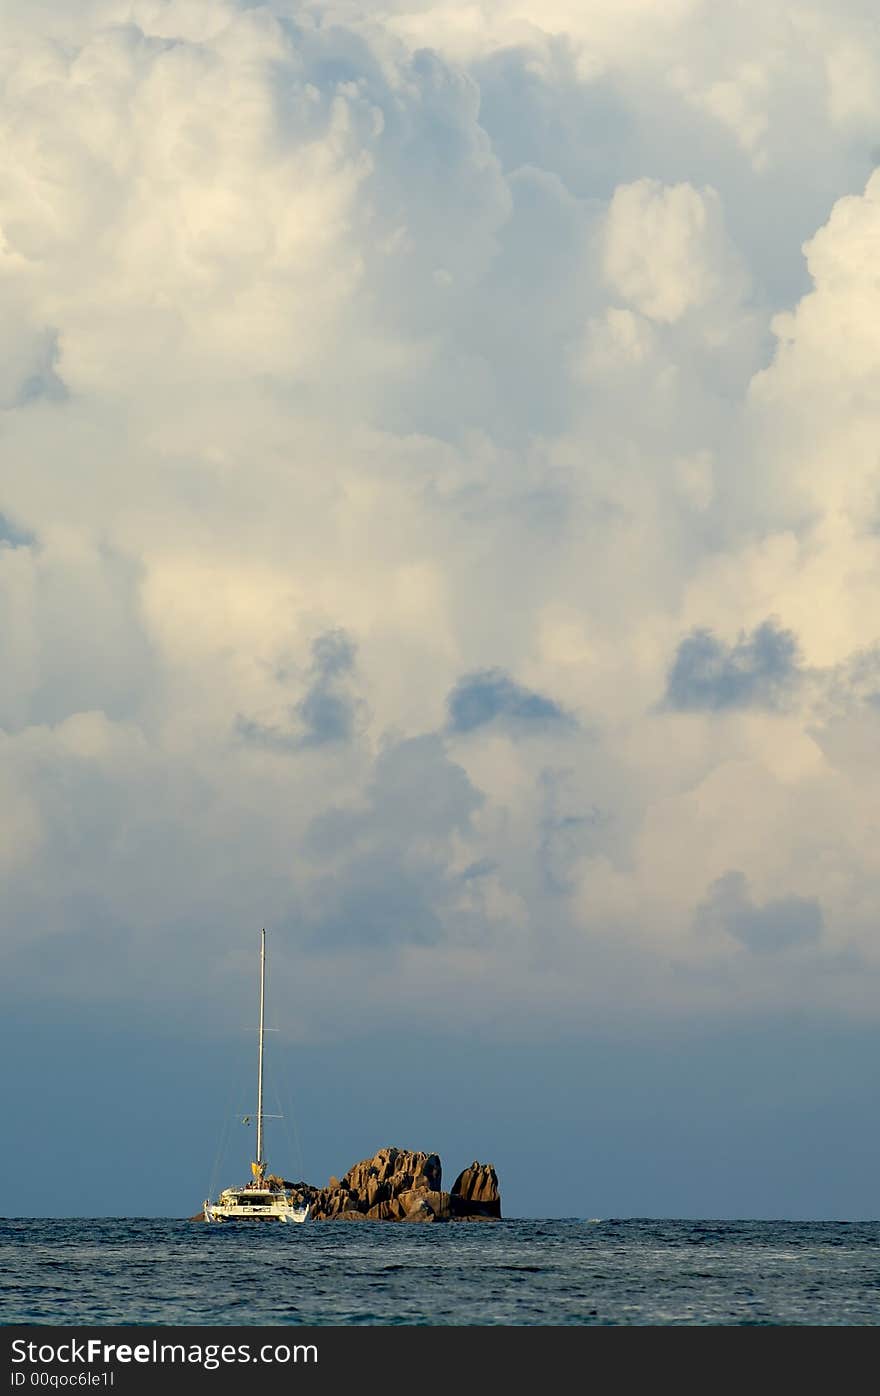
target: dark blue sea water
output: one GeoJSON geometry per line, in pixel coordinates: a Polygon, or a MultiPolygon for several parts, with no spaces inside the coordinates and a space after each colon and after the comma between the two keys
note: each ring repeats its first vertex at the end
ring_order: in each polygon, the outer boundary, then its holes
{"type": "Polygon", "coordinates": [[[527,1220],[439,1225],[331,1222],[293,1226],[214,1227],[176,1220],[18,1220],[0,1221],[0,1322],[5,1325],[395,1325],[876,1325],[880,1319],[880,1223],[614,1220],[527,1220]]]}

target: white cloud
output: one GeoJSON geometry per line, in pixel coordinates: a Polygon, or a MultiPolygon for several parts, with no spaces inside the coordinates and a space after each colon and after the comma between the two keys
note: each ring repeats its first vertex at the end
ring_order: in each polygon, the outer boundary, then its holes
{"type": "Polygon", "coordinates": [[[877,598],[877,176],[865,183],[876,47],[857,4],[789,21],[782,7],[740,6],[715,35],[706,5],[569,5],[300,5],[103,1],[93,6],[20,5],[0,109],[8,176],[1,195],[0,539],[2,855],[9,882],[2,936],[23,993],[39,981],[20,928],[55,938],[53,993],[107,994],[124,945],[132,983],[144,994],[232,992],[241,932],[264,919],[315,968],[312,1028],[333,1008],[366,1021],[390,1013],[473,1013],[580,1015],[626,986],[631,1003],[675,1012],[773,1002],[862,1003],[847,962],[873,976],[880,867],[872,841],[875,613],[877,598]],[[770,620],[795,634],[801,658],[785,703],[662,709],[671,664],[688,634],[706,631],[720,668],[740,662],[770,620]],[[742,874],[727,922],[744,934],[699,932],[695,912],[729,873],[742,874]],[[329,634],[346,636],[345,679],[323,682],[315,656],[329,634]],[[749,942],[766,923],[780,944],[756,969],[749,942]],[[106,974],[73,973],[98,957],[106,974]],[[472,705],[456,723],[452,694],[472,705]]]}
{"type": "Polygon", "coordinates": [[[718,193],[711,188],[700,191],[685,183],[666,189],[657,180],[644,179],[616,189],[608,212],[604,241],[604,271],[609,287],[648,319],[662,323],[674,323],[691,310],[700,309],[715,298],[736,296],[739,277],[735,257],[726,242],[718,193]]]}

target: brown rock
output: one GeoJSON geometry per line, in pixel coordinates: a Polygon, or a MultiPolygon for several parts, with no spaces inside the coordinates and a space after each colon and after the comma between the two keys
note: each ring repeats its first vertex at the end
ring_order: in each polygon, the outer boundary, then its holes
{"type": "Polygon", "coordinates": [[[434,1211],[422,1195],[415,1195],[415,1201],[406,1210],[403,1220],[407,1222],[433,1222],[437,1219],[434,1211]]]}
{"type": "Polygon", "coordinates": [[[386,1183],[380,1182],[377,1176],[371,1176],[367,1182],[365,1192],[366,1201],[369,1208],[373,1208],[376,1204],[387,1200],[389,1193],[389,1189],[386,1183]]]}
{"type": "Polygon", "coordinates": [[[405,1151],[394,1148],[385,1148],[369,1159],[361,1160],[348,1171],[339,1186],[348,1190],[363,1210],[369,1210],[381,1201],[390,1200],[412,1190],[423,1192],[439,1190],[442,1171],[439,1157],[435,1154],[405,1151]]]}
{"type": "Polygon", "coordinates": [[[414,1187],[408,1191],[400,1194],[397,1199],[406,1214],[428,1207],[436,1219],[446,1220],[451,1217],[450,1194],[436,1190],[430,1190],[414,1187]]]}
{"type": "Polygon", "coordinates": [[[384,1182],[393,1173],[398,1151],[396,1148],[382,1149],[375,1155],[374,1162],[377,1166],[379,1182],[384,1182]]]}
{"type": "Polygon", "coordinates": [[[384,1200],[369,1209],[365,1215],[368,1220],[385,1221],[401,1219],[400,1206],[399,1202],[395,1200],[384,1200]]]}
{"type": "Polygon", "coordinates": [[[482,1215],[488,1217],[501,1218],[500,1197],[497,1177],[494,1167],[490,1164],[481,1164],[476,1160],[459,1175],[452,1187],[450,1200],[453,1212],[456,1216],[482,1215]]]}

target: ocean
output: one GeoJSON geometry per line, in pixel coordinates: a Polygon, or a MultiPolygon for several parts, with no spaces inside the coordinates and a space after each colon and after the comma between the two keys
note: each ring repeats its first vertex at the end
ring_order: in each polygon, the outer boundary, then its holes
{"type": "Polygon", "coordinates": [[[729,1326],[760,1325],[877,1326],[880,1313],[880,1223],[615,1219],[528,1219],[440,1225],[341,1222],[215,1227],[176,1219],[0,1219],[0,1321],[4,1325],[276,1326],[281,1325],[729,1326]]]}

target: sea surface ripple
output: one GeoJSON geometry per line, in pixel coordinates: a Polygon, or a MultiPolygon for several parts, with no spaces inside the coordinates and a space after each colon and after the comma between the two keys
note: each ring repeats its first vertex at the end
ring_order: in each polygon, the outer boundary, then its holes
{"type": "Polygon", "coordinates": [[[178,1219],[0,1219],[0,1321],[5,1325],[510,1325],[877,1325],[880,1311],[880,1223],[761,1221],[662,1221],[646,1219],[526,1219],[440,1225],[339,1222],[214,1227],[178,1219]]]}

